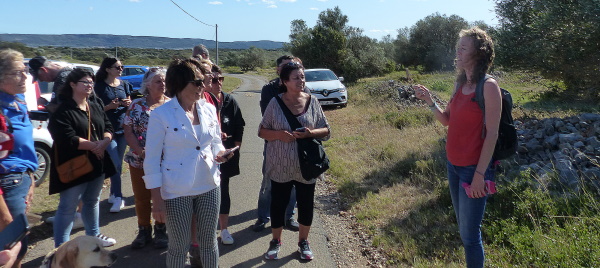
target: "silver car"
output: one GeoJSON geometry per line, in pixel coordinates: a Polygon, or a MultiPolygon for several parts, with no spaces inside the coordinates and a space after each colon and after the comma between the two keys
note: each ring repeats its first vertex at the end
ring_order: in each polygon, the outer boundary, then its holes
{"type": "Polygon", "coordinates": [[[347,105],[348,100],[347,89],[341,82],[343,81],[343,77],[337,77],[334,72],[328,69],[306,69],[305,71],[306,85],[310,90],[313,95],[317,97],[322,106],[334,105],[344,107],[347,105]]]}

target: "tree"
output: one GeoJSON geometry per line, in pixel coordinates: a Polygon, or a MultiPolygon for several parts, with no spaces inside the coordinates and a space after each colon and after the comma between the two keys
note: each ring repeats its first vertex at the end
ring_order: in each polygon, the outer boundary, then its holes
{"type": "Polygon", "coordinates": [[[581,0],[577,1],[553,0],[540,1],[528,0],[496,0],[496,11],[500,19],[500,24],[497,35],[497,48],[498,62],[504,66],[541,72],[546,78],[562,80],[571,91],[580,91],[584,89],[598,89],[600,85],[598,77],[600,62],[600,0],[581,0]]]}

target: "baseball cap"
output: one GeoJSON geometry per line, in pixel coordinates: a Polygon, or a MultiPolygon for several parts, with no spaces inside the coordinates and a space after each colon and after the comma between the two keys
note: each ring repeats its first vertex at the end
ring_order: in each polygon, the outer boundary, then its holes
{"type": "Polygon", "coordinates": [[[38,80],[38,71],[44,64],[47,60],[47,58],[43,56],[37,56],[29,60],[29,63],[30,73],[33,77],[34,81],[37,80],[38,80]]]}

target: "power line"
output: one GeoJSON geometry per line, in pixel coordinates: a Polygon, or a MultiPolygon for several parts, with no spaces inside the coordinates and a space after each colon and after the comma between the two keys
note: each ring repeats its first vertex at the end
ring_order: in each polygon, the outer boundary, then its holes
{"type": "Polygon", "coordinates": [[[215,27],[215,25],[210,25],[196,18],[192,15],[182,8],[176,3],[172,0],[170,0],[170,1],[185,13],[195,20],[207,26],[211,27],[215,27]]]}

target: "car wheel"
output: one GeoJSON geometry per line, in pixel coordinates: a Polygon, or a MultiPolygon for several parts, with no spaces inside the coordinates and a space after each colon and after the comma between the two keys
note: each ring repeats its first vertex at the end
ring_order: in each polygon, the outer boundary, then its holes
{"type": "Polygon", "coordinates": [[[50,171],[51,160],[49,154],[49,149],[45,146],[36,144],[35,149],[38,162],[38,169],[34,172],[34,176],[35,182],[36,187],[40,185],[49,177],[50,171]]]}

